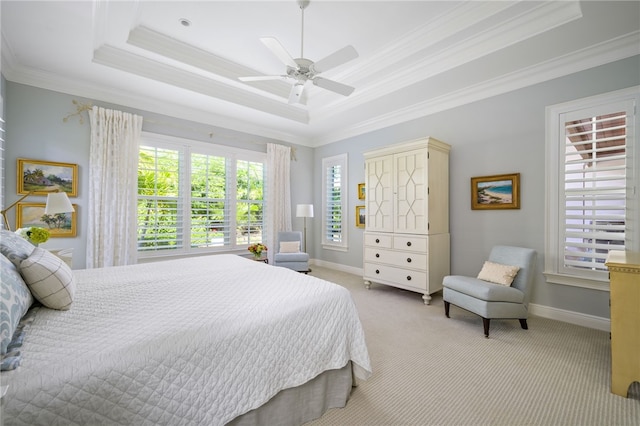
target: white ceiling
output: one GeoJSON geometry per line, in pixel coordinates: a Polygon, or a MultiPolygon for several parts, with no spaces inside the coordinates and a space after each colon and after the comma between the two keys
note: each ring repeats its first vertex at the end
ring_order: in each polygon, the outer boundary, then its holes
{"type": "Polygon", "coordinates": [[[620,59],[640,54],[640,2],[516,1],[344,1],[312,0],[304,13],[304,57],[316,61],[350,44],[360,53],[358,58],[321,75],[357,88],[349,98],[306,84],[303,104],[288,105],[289,83],[285,81],[242,83],[238,76],[285,74],[285,66],[258,40],[261,36],[275,36],[294,58],[301,55],[301,11],[294,0],[282,1],[12,1],[4,0],[0,3],[2,42],[2,72],[7,80],[58,91],[93,100],[118,104],[309,146],[317,146],[620,59]],[[183,26],[180,19],[189,19],[191,26],[183,26]]]}

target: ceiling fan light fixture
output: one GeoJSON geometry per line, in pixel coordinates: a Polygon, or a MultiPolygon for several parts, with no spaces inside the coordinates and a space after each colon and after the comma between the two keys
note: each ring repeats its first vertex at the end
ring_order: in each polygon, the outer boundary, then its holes
{"type": "Polygon", "coordinates": [[[304,58],[304,10],[309,4],[311,0],[297,0],[302,15],[301,24],[301,53],[299,58],[294,59],[275,37],[263,37],[259,39],[286,67],[286,75],[259,76],[239,77],[241,81],[252,81],[275,80],[283,78],[295,81],[289,96],[289,103],[298,103],[300,99],[306,81],[312,81],[314,85],[344,96],[349,96],[355,89],[347,85],[318,77],[319,73],[332,69],[358,57],[357,51],[349,45],[316,62],[304,58]]]}
{"type": "Polygon", "coordinates": [[[300,100],[305,86],[305,82],[298,82],[293,85],[291,90],[290,93],[288,101],[289,104],[293,104],[300,103],[300,100]]]}

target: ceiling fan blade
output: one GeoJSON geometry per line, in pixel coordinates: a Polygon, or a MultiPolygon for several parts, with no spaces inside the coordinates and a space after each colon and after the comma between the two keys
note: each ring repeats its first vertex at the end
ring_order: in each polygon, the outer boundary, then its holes
{"type": "Polygon", "coordinates": [[[288,78],[288,76],[282,75],[270,75],[268,76],[249,76],[239,77],[237,78],[241,81],[248,82],[257,81],[278,80],[283,80],[287,78],[288,78]]]}
{"type": "Polygon", "coordinates": [[[291,56],[277,39],[273,37],[263,37],[259,39],[266,45],[279,60],[285,64],[296,69],[299,67],[291,56]]]}
{"type": "Polygon", "coordinates": [[[359,56],[355,48],[349,45],[318,61],[311,65],[310,68],[314,73],[320,73],[328,70],[343,64],[359,56]]]}
{"type": "Polygon", "coordinates": [[[349,96],[355,89],[355,88],[338,82],[320,77],[316,77],[312,80],[314,85],[334,92],[345,96],[349,96]]]}
{"type": "Polygon", "coordinates": [[[292,86],[288,100],[288,104],[293,104],[300,103],[301,98],[304,88],[304,83],[297,83],[292,86]]]}

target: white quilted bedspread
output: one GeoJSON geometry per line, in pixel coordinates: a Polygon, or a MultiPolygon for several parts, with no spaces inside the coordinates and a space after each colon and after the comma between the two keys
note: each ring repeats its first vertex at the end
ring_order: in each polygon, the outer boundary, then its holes
{"type": "Polygon", "coordinates": [[[351,359],[357,378],[366,379],[372,373],[363,331],[350,293],[343,287],[313,277],[232,255],[210,256],[122,267],[75,271],[77,282],[76,298],[70,311],[39,310],[26,338],[22,366],[16,370],[2,373],[2,385],[9,385],[2,414],[5,425],[106,424],[150,425],[163,424],[221,425],[264,403],[281,390],[302,384],[326,370],[341,368],[351,359]]]}

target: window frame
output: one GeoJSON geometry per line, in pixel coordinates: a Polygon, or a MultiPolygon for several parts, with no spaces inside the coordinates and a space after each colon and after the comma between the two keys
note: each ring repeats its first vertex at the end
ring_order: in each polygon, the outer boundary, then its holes
{"type": "Polygon", "coordinates": [[[638,114],[638,105],[640,101],[640,85],[628,88],[546,107],[546,135],[545,174],[546,178],[545,233],[545,247],[544,272],[547,282],[604,291],[609,291],[609,281],[607,272],[582,270],[580,274],[567,273],[560,265],[563,256],[561,248],[564,244],[563,223],[562,219],[565,214],[563,193],[565,182],[564,178],[565,168],[565,125],[560,117],[574,111],[594,109],[610,105],[614,108],[630,109],[631,115],[627,121],[626,160],[625,250],[640,251],[640,202],[637,196],[638,177],[640,173],[640,143],[637,130],[640,129],[640,118],[638,114]]]}
{"type": "Polygon", "coordinates": [[[321,231],[322,237],[321,244],[324,249],[340,251],[344,252],[348,251],[348,214],[347,210],[348,204],[348,154],[344,153],[330,157],[326,157],[322,159],[322,227],[321,231]],[[332,241],[327,238],[328,214],[327,215],[330,201],[328,198],[328,170],[340,165],[341,169],[340,196],[341,226],[341,242],[332,241]]]}
{"type": "MultiPolygon", "coordinates": [[[[264,172],[263,183],[263,212],[266,211],[267,200],[266,181],[267,155],[265,153],[209,143],[177,137],[147,132],[142,132],[140,146],[150,146],[158,148],[176,150],[183,156],[183,168],[180,172],[179,194],[178,199],[179,210],[177,214],[183,218],[178,233],[182,235],[182,247],[173,249],[138,250],[138,258],[145,259],[160,257],[178,257],[187,255],[198,254],[245,252],[249,244],[238,244],[235,238],[230,238],[229,243],[222,246],[191,247],[191,206],[192,200],[190,176],[191,172],[191,154],[199,154],[223,157],[230,160],[231,166],[227,168],[227,186],[230,190],[226,192],[225,196],[231,208],[228,214],[233,219],[230,223],[235,225],[237,184],[237,161],[262,163],[264,172]]],[[[266,234],[266,221],[263,213],[262,223],[263,239],[266,234]]]]}

